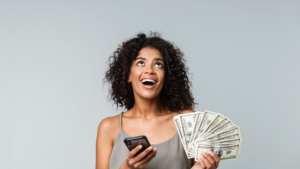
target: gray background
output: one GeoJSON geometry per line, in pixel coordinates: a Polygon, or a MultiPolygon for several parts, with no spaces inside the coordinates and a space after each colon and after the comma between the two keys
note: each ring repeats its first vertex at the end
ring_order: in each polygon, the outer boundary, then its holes
{"type": "Polygon", "coordinates": [[[241,168],[245,169],[260,168],[298,168],[299,146],[300,139],[299,135],[300,85],[299,49],[300,41],[300,1],[261,1],[257,0],[245,1],[146,1],[123,1],[105,2],[85,0],[77,1],[50,0],[44,1],[0,1],[0,110],[1,114],[0,123],[0,169],[41,169],[66,168],[79,169],[95,167],[95,143],[98,123],[104,118],[120,113],[122,109],[117,110],[108,99],[107,86],[102,87],[102,81],[107,65],[108,58],[120,43],[141,32],[159,31],[164,38],[173,42],[185,53],[186,63],[190,69],[194,98],[199,103],[194,110],[209,110],[221,113],[231,119],[235,124],[240,126],[243,140],[242,149],[238,160],[221,162],[220,167],[224,169],[241,168]]]}

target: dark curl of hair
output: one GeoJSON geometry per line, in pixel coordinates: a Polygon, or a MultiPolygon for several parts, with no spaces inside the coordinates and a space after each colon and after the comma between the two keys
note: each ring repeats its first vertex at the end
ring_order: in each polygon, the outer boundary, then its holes
{"type": "Polygon", "coordinates": [[[133,107],[135,102],[134,95],[131,83],[127,81],[129,77],[131,67],[133,60],[137,57],[140,50],[145,47],[151,47],[157,49],[161,54],[164,60],[165,68],[165,76],[164,85],[160,94],[160,100],[163,108],[175,112],[183,109],[194,108],[195,102],[190,89],[191,83],[188,78],[187,74],[189,69],[185,67],[183,55],[179,48],[175,47],[172,43],[161,38],[159,34],[155,32],[152,32],[148,38],[144,33],[137,34],[137,37],[132,38],[118,46],[117,50],[109,58],[109,68],[106,72],[103,81],[111,84],[109,91],[111,98],[118,107],[124,107],[128,110],[133,107]]]}

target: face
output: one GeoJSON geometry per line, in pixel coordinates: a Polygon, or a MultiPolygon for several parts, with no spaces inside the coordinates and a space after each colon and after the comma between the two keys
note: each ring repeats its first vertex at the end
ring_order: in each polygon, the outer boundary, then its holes
{"type": "Polygon", "coordinates": [[[158,96],[163,88],[165,73],[164,63],[163,58],[158,50],[154,48],[146,47],[142,49],[141,49],[138,55],[133,62],[131,66],[131,71],[129,77],[128,82],[131,82],[133,88],[134,96],[137,97],[141,97],[147,99],[152,99],[158,96]]]}

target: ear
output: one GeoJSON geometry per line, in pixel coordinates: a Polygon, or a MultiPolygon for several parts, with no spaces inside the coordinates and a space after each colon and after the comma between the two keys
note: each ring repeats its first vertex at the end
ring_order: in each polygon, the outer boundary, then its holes
{"type": "Polygon", "coordinates": [[[132,82],[131,81],[129,77],[128,79],[128,83],[132,82]]]}

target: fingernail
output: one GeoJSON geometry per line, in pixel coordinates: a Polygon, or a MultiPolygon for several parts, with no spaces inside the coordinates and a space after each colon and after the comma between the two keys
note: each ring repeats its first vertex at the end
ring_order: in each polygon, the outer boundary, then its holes
{"type": "Polygon", "coordinates": [[[207,154],[205,152],[201,152],[201,154],[205,156],[207,154]]]}
{"type": "Polygon", "coordinates": [[[213,152],[211,151],[209,151],[209,154],[213,155],[213,152]]]}
{"type": "Polygon", "coordinates": [[[142,145],[139,145],[138,148],[142,148],[142,145]]]}
{"type": "Polygon", "coordinates": [[[204,156],[200,156],[200,159],[204,158],[202,157],[204,156]]]}
{"type": "Polygon", "coordinates": [[[152,146],[147,149],[152,150],[152,146]]]}
{"type": "Polygon", "coordinates": [[[158,148],[154,148],[154,151],[158,150],[156,149],[158,148]]]}

